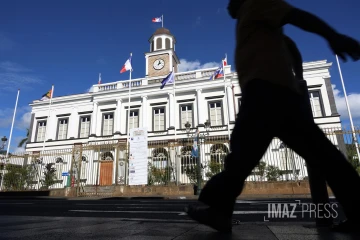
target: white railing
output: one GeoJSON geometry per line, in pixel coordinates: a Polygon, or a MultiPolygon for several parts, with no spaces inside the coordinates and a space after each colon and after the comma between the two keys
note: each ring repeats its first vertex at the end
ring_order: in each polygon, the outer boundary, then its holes
{"type": "MultiPolygon", "coordinates": [[[[93,85],[93,92],[111,91],[114,90],[125,88],[129,88],[130,81],[131,83],[131,87],[134,88],[143,86],[151,84],[157,84],[163,80],[166,76],[167,75],[163,76],[148,78],[144,78],[121,81],[118,81],[114,83],[109,83],[103,84],[93,85]],[[155,81],[158,80],[160,81],[155,81]]],[[[175,79],[178,81],[182,81],[194,79],[209,78],[214,72],[218,68],[210,68],[206,69],[202,69],[184,72],[178,73],[175,74],[175,79]]],[[[231,72],[231,65],[225,66],[225,74],[230,74],[231,72]]]]}

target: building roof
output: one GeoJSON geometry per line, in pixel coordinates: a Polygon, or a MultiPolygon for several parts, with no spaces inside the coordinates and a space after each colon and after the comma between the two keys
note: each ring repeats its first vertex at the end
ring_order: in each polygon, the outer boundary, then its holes
{"type": "Polygon", "coordinates": [[[164,34],[172,35],[170,32],[170,30],[165,28],[158,28],[154,33],[153,35],[157,35],[164,34]]]}
{"type": "Polygon", "coordinates": [[[174,40],[174,44],[176,41],[176,40],[174,36],[170,31],[169,29],[165,28],[161,27],[163,28],[158,28],[152,35],[149,39],[149,43],[152,40],[155,35],[159,35],[166,34],[172,36],[174,40]]]}

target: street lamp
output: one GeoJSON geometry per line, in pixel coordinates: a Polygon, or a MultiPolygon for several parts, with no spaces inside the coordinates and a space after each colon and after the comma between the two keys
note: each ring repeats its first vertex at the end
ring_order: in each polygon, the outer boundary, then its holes
{"type": "Polygon", "coordinates": [[[190,138],[190,136],[195,138],[196,143],[193,144],[197,144],[198,153],[197,162],[197,173],[198,171],[197,178],[197,188],[196,195],[200,195],[201,189],[202,172],[201,169],[201,147],[200,149],[201,143],[205,142],[205,138],[209,135],[209,132],[211,125],[210,123],[207,119],[205,123],[204,122],[206,133],[199,133],[201,132],[197,129],[195,133],[191,134],[190,131],[191,125],[188,121],[185,125],[186,131],[189,138],[190,138]]]}
{"type": "Polygon", "coordinates": [[[8,140],[6,136],[5,136],[1,138],[1,143],[0,150],[3,150],[5,147],[7,143],[7,139],[8,140]]]}

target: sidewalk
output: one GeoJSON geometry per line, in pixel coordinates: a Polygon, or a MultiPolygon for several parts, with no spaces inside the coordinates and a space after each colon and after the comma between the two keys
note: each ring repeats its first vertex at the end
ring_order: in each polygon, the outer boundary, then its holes
{"type": "MultiPolygon", "coordinates": [[[[0,199],[56,199],[79,200],[85,200],[108,199],[117,199],[121,200],[121,199],[125,200],[136,199],[154,199],[177,200],[197,200],[199,196],[195,195],[173,196],[146,195],[148,196],[141,195],[143,196],[134,195],[130,196],[122,196],[116,197],[118,196],[111,197],[93,196],[89,197],[83,196],[85,197],[58,197],[42,195],[34,194],[27,192],[23,194],[18,193],[13,195],[11,194],[0,194],[0,199]]],[[[238,200],[267,199],[287,198],[292,199],[298,199],[311,198],[311,196],[307,194],[269,194],[265,195],[261,194],[244,194],[246,195],[241,195],[237,198],[238,200]]],[[[331,195],[330,198],[334,198],[331,195]]]]}
{"type": "Polygon", "coordinates": [[[308,223],[295,222],[289,223],[271,222],[241,223],[238,225],[234,225],[232,234],[222,234],[215,231],[208,227],[196,223],[190,220],[169,221],[165,219],[153,220],[145,220],[109,218],[57,217],[33,217],[11,216],[0,216],[0,223],[2,231],[1,235],[1,239],[17,240],[22,239],[34,240],[43,239],[65,239],[69,240],[86,239],[117,239],[130,240],[128,239],[145,240],[153,239],[156,240],[169,240],[173,239],[180,240],[224,239],[243,240],[247,239],[272,240],[311,240],[315,239],[334,240],[360,239],[360,234],[352,234],[334,233],[325,228],[316,228],[312,225],[308,223]]]}

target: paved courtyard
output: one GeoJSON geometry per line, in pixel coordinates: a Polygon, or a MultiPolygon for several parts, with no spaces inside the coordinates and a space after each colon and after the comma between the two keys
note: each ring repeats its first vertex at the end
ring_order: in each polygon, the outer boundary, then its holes
{"type": "Polygon", "coordinates": [[[181,240],[194,239],[198,240],[205,239],[234,239],[242,240],[249,239],[270,240],[283,239],[290,240],[294,239],[309,240],[321,239],[328,240],[337,239],[341,240],[354,239],[359,239],[360,235],[356,235],[333,233],[326,229],[317,229],[310,223],[261,222],[257,223],[242,223],[234,226],[232,234],[221,234],[205,226],[196,223],[190,220],[168,221],[167,220],[159,221],[128,219],[111,218],[67,217],[54,217],[8,216],[2,215],[0,218],[0,228],[1,234],[0,239],[18,240],[23,239],[31,240],[50,239],[54,240],[61,239],[71,240],[86,239],[110,239],[163,240],[169,240],[174,239],[181,240]]]}

